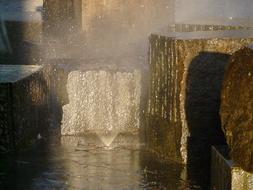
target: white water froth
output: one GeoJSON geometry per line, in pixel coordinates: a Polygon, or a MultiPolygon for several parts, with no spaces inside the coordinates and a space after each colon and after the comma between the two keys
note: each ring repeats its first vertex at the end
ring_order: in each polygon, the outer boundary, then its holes
{"type": "Polygon", "coordinates": [[[108,147],[116,137],[118,133],[127,132],[133,132],[139,129],[139,123],[141,88],[141,72],[137,70],[127,72],[100,70],[91,70],[89,71],[71,71],[68,76],[67,89],[69,100],[69,104],[63,106],[63,114],[61,130],[62,135],[80,135],[90,133],[96,133],[100,138],[103,143],[108,147]]]}

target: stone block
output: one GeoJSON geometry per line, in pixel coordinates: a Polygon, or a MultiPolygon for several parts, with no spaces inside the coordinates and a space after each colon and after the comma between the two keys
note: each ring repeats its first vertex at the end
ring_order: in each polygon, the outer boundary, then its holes
{"type": "Polygon", "coordinates": [[[19,151],[30,147],[35,141],[39,133],[42,136],[46,135],[48,123],[47,121],[48,117],[48,94],[47,83],[44,78],[43,73],[43,66],[8,65],[0,65],[0,87],[1,91],[0,96],[0,149],[1,153],[15,150],[19,151]]]}
{"type": "MultiPolygon", "coordinates": [[[[215,144],[224,144],[225,140],[224,135],[221,129],[219,113],[221,88],[225,67],[230,56],[244,45],[252,44],[253,38],[252,30],[242,30],[216,31],[173,33],[157,35],[153,34],[150,38],[150,49],[149,53],[150,71],[151,75],[148,106],[146,140],[149,148],[166,159],[171,159],[186,163],[194,158],[194,154],[188,154],[192,148],[198,155],[211,154],[208,152],[200,152],[203,150],[210,150],[210,145],[215,144]],[[198,144],[187,143],[188,136],[197,140],[198,144]],[[201,147],[200,144],[205,144],[206,148],[201,147]]],[[[209,156],[204,157],[209,158],[209,156]]]]}
{"type": "Polygon", "coordinates": [[[226,136],[227,142],[230,146],[232,159],[241,167],[246,171],[253,173],[253,129],[252,124],[253,120],[252,116],[253,108],[253,102],[252,98],[253,90],[253,49],[250,47],[244,47],[238,51],[233,54],[226,69],[221,96],[221,108],[220,112],[223,130],[226,136]]]}

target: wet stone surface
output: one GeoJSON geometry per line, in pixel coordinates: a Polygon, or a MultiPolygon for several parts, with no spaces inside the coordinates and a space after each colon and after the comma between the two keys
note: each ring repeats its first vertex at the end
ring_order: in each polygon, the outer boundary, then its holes
{"type": "Polygon", "coordinates": [[[185,168],[181,165],[172,162],[162,163],[149,153],[136,146],[127,143],[127,138],[122,141],[118,140],[117,145],[112,148],[104,147],[99,139],[94,136],[80,138],[78,140],[72,138],[62,139],[61,144],[52,146],[48,152],[32,154],[31,156],[21,156],[16,158],[1,160],[0,169],[0,189],[49,190],[57,189],[62,190],[68,189],[69,190],[87,190],[116,190],[159,189],[169,189],[173,190],[180,189],[202,189],[194,183],[186,180],[185,172],[185,168]],[[121,145],[119,142],[123,142],[121,145]]]}

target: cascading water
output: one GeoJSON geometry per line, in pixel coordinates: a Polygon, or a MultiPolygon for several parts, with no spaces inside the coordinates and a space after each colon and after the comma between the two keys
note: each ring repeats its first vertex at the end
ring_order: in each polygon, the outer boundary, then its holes
{"type": "Polygon", "coordinates": [[[110,145],[118,133],[138,131],[140,123],[141,73],[137,68],[148,68],[147,57],[148,45],[147,40],[150,33],[156,31],[167,31],[167,24],[173,22],[174,0],[137,0],[133,1],[117,0],[92,0],[74,1],[77,3],[70,3],[66,0],[57,0],[53,2],[45,0],[45,5],[45,35],[45,57],[52,59],[58,58],[71,59],[84,59],[88,61],[82,62],[83,68],[92,60],[108,59],[105,65],[120,65],[122,60],[125,62],[125,57],[132,59],[141,57],[142,62],[136,61],[130,61],[125,65],[128,69],[131,64],[131,71],[113,70],[88,70],[84,71],[79,69],[70,72],[68,78],[67,87],[69,103],[63,107],[63,114],[61,130],[61,135],[81,135],[91,133],[97,133],[101,139],[106,145],[110,145]]]}
{"type": "Polygon", "coordinates": [[[92,133],[96,133],[100,139],[106,146],[110,146],[110,145],[119,133],[133,133],[138,131],[140,123],[140,109],[141,87],[141,73],[139,70],[127,71],[113,71],[104,69],[106,70],[93,70],[83,71],[79,70],[70,72],[68,76],[67,89],[69,99],[69,103],[63,107],[63,114],[61,131],[62,135],[80,135],[92,133]]]}

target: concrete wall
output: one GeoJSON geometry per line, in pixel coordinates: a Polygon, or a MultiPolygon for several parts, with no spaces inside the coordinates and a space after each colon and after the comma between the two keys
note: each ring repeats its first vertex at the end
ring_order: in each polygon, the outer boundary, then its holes
{"type": "Polygon", "coordinates": [[[253,19],[253,4],[252,0],[176,0],[175,7],[175,21],[180,23],[184,22],[199,23],[205,22],[205,24],[210,23],[214,24],[218,22],[220,25],[220,19],[226,19],[230,20],[232,16],[232,18],[241,19],[245,22],[249,20],[249,19],[253,19]]]}

